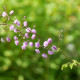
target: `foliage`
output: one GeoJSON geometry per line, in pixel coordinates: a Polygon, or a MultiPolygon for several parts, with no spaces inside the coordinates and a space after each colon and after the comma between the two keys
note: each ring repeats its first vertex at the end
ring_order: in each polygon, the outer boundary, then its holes
{"type": "MultiPolygon", "coordinates": [[[[76,67],[73,67],[72,69],[72,66],[76,64],[76,62],[77,61],[80,61],[80,22],[80,0],[0,0],[0,10],[1,10],[4,11],[2,6],[5,5],[7,6],[8,11],[13,10],[15,11],[14,16],[15,14],[20,21],[21,21],[23,16],[25,15],[27,18],[29,26],[31,27],[36,24],[36,28],[38,32],[39,30],[38,34],[41,38],[45,40],[49,37],[52,37],[54,42],[52,42],[56,45],[58,44],[57,33],[59,30],[63,30],[63,35],[62,40],[60,44],[60,49],[61,51],[51,56],[50,55],[48,59],[45,59],[41,58],[41,56],[35,53],[34,48],[27,47],[29,48],[25,51],[22,51],[19,46],[17,47],[15,46],[13,42],[4,44],[0,42],[0,80],[80,80],[80,68],[76,67]],[[69,62],[69,60],[64,57],[63,53],[73,60],[76,60],[76,61],[71,62],[70,63],[72,70],[68,68],[67,68],[62,71],[60,67],[64,64],[68,62],[69,62]]],[[[0,37],[7,36],[4,30],[0,27],[0,37]]],[[[2,20],[2,22],[4,23],[7,21],[0,18],[0,24],[2,20]]],[[[15,34],[11,33],[10,36],[13,37],[13,35],[15,34]]],[[[12,18],[15,19],[15,18],[16,17],[12,18]]],[[[0,12],[1,15],[1,11],[0,12]]]]}

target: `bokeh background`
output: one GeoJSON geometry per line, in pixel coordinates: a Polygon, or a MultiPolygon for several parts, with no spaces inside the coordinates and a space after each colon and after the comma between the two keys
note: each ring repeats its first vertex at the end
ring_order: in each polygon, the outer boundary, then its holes
{"type": "MultiPolygon", "coordinates": [[[[13,41],[12,41],[9,43],[1,43],[0,41],[0,80],[80,80],[80,68],[75,67],[71,70],[69,67],[65,69],[62,72],[61,68],[62,64],[63,64],[70,61],[61,54],[63,53],[72,59],[74,59],[80,61],[80,0],[0,0],[0,10],[4,11],[3,7],[5,4],[8,12],[12,10],[14,10],[14,15],[12,16],[15,16],[21,21],[24,16],[28,17],[27,18],[28,24],[31,28],[32,27],[35,25],[36,25],[37,33],[42,39],[47,40],[50,36],[53,40],[53,44],[56,45],[58,44],[58,37],[57,32],[61,30],[63,30],[62,35],[63,35],[61,39],[62,39],[60,44],[61,52],[55,53],[55,54],[50,56],[46,59],[42,59],[41,55],[35,53],[34,48],[27,47],[26,51],[22,51],[20,46],[16,47],[13,41]]],[[[6,36],[6,32],[0,27],[0,37],[4,37],[6,36]]],[[[3,22],[4,24],[5,20],[1,18],[0,18],[0,23],[3,22]]],[[[11,34],[11,38],[13,38],[14,33],[9,33],[11,34]]],[[[40,49],[41,51],[43,50],[41,49],[40,49]]],[[[0,13],[1,15],[1,11],[0,13]]]]}

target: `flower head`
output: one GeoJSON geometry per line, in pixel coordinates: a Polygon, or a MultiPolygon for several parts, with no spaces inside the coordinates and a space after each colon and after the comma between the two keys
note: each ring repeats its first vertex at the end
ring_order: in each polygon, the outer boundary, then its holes
{"type": "Polygon", "coordinates": [[[19,43],[18,39],[17,41],[16,39],[15,44],[18,45],[19,43]]]}
{"type": "Polygon", "coordinates": [[[36,48],[39,48],[40,47],[40,43],[38,42],[36,42],[35,45],[36,48]]]}
{"type": "Polygon", "coordinates": [[[54,44],[51,48],[53,50],[57,50],[57,48],[54,44]]]}
{"type": "Polygon", "coordinates": [[[35,51],[36,53],[40,53],[39,49],[35,49],[35,51]]]}
{"type": "Polygon", "coordinates": [[[11,15],[15,12],[13,11],[14,10],[10,11],[10,15],[11,15]]]}
{"type": "Polygon", "coordinates": [[[27,42],[23,42],[23,46],[26,46],[24,47],[28,46],[28,43],[27,42]]]}
{"type": "Polygon", "coordinates": [[[6,17],[7,13],[5,12],[3,12],[2,15],[4,17],[6,17]]]}
{"type": "Polygon", "coordinates": [[[1,42],[5,42],[3,38],[1,38],[1,42]]]}
{"type": "Polygon", "coordinates": [[[52,55],[54,52],[49,50],[48,49],[48,54],[52,55]]]}
{"type": "Polygon", "coordinates": [[[17,33],[17,28],[14,28],[14,32],[17,33]]]}
{"type": "Polygon", "coordinates": [[[23,25],[24,23],[24,26],[27,26],[27,21],[24,21],[23,25]]]}
{"type": "Polygon", "coordinates": [[[17,36],[14,36],[14,40],[18,40],[17,36]]]}
{"type": "Polygon", "coordinates": [[[48,46],[48,41],[44,41],[43,46],[46,47],[48,46]]]}
{"type": "Polygon", "coordinates": [[[42,55],[43,58],[47,58],[48,57],[44,52],[42,55]]]}
{"type": "Polygon", "coordinates": [[[26,50],[26,46],[25,47],[24,45],[20,47],[24,50],[26,50]]]}
{"type": "Polygon", "coordinates": [[[7,42],[10,42],[12,40],[8,37],[6,37],[7,42]]]}
{"type": "Polygon", "coordinates": [[[9,29],[12,30],[14,29],[14,25],[11,25],[9,29]]]}
{"type": "Polygon", "coordinates": [[[29,46],[33,47],[33,42],[29,42],[29,46]]]}
{"type": "Polygon", "coordinates": [[[25,37],[28,38],[29,38],[29,37],[28,33],[25,33],[25,37]]]}
{"type": "Polygon", "coordinates": [[[26,32],[29,32],[27,33],[31,32],[31,28],[29,27],[30,28],[26,28],[26,32]]]}
{"type": "Polygon", "coordinates": [[[47,41],[49,42],[47,43],[51,43],[52,41],[52,39],[50,37],[47,41]]]}
{"type": "Polygon", "coordinates": [[[35,39],[36,35],[34,33],[31,38],[34,39],[35,39]]]}
{"type": "Polygon", "coordinates": [[[36,30],[34,29],[32,29],[31,32],[35,34],[36,34],[36,30]]]}

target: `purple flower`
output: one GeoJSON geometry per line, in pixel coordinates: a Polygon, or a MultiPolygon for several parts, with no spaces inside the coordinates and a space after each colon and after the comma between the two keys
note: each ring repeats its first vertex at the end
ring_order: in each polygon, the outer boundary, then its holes
{"type": "Polygon", "coordinates": [[[23,25],[24,23],[24,26],[27,26],[27,21],[24,21],[23,25]]]}
{"type": "Polygon", "coordinates": [[[10,42],[12,40],[8,37],[6,37],[7,42],[10,42]]]}
{"type": "Polygon", "coordinates": [[[14,28],[14,32],[17,33],[17,28],[14,28]]]}
{"type": "Polygon", "coordinates": [[[14,10],[10,11],[10,15],[11,15],[15,12],[13,11],[14,10]]]}
{"type": "Polygon", "coordinates": [[[47,58],[48,57],[44,52],[42,55],[43,58],[47,58]]]}
{"type": "Polygon", "coordinates": [[[49,50],[48,49],[48,54],[52,55],[54,52],[49,50]]]}
{"type": "Polygon", "coordinates": [[[36,35],[34,33],[31,38],[34,39],[35,39],[36,35]]]}
{"type": "Polygon", "coordinates": [[[48,46],[48,41],[44,41],[43,46],[46,47],[48,46]]]}
{"type": "Polygon", "coordinates": [[[18,27],[20,27],[20,21],[18,21],[17,24],[18,27]]]}
{"type": "Polygon", "coordinates": [[[57,50],[57,48],[54,44],[51,48],[53,50],[57,50]]]}
{"type": "Polygon", "coordinates": [[[26,28],[26,32],[29,32],[27,33],[31,32],[31,28],[26,28]]]}
{"type": "Polygon", "coordinates": [[[14,29],[14,25],[11,25],[9,29],[12,30],[14,29]]]}
{"type": "Polygon", "coordinates": [[[14,40],[18,40],[17,36],[14,36],[14,40]]]}
{"type": "Polygon", "coordinates": [[[40,43],[38,42],[36,42],[35,45],[36,48],[39,48],[40,47],[40,43]]]}
{"type": "Polygon", "coordinates": [[[24,50],[26,50],[26,46],[25,47],[24,45],[20,47],[24,50]]]}
{"type": "Polygon", "coordinates": [[[33,47],[33,42],[29,42],[29,46],[33,47]]]}
{"type": "Polygon", "coordinates": [[[18,20],[17,19],[13,22],[16,24],[17,24],[18,20]]]}
{"type": "Polygon", "coordinates": [[[34,29],[32,29],[31,32],[35,34],[36,34],[36,30],[34,29]]]}
{"type": "Polygon", "coordinates": [[[1,42],[5,42],[3,38],[1,38],[1,42]]]}
{"type": "Polygon", "coordinates": [[[50,37],[47,41],[49,42],[47,43],[51,43],[52,41],[52,39],[50,37]]]}
{"type": "Polygon", "coordinates": [[[39,49],[35,49],[36,53],[40,53],[39,49]]]}
{"type": "Polygon", "coordinates": [[[27,42],[23,42],[23,46],[26,46],[24,47],[28,46],[28,43],[27,42]]]}
{"type": "Polygon", "coordinates": [[[4,17],[6,17],[7,13],[5,12],[3,12],[2,15],[4,17]]]}
{"type": "Polygon", "coordinates": [[[25,33],[25,37],[28,38],[29,38],[29,37],[28,33],[25,33]]]}
{"type": "Polygon", "coordinates": [[[18,45],[19,43],[18,39],[17,41],[16,39],[15,44],[18,45]]]}

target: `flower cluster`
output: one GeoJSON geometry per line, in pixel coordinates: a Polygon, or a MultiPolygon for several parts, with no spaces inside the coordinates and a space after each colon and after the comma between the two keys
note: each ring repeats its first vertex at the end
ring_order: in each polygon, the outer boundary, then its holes
{"type": "MultiPolygon", "coordinates": [[[[43,58],[47,58],[49,54],[50,55],[54,54],[54,53],[57,49],[58,48],[54,45],[52,45],[52,38],[48,38],[48,40],[44,41],[42,46],[40,43],[41,39],[38,39],[38,41],[34,43],[33,42],[34,39],[37,39],[37,32],[34,26],[32,29],[28,26],[28,24],[26,20],[22,21],[24,22],[22,24],[18,19],[12,20],[10,19],[12,18],[8,16],[11,15],[14,13],[13,9],[12,12],[11,10],[9,14],[5,12],[7,11],[5,11],[2,13],[2,17],[5,18],[5,17],[10,20],[13,22],[10,24],[5,24],[9,26],[9,30],[14,32],[15,34],[15,36],[13,37],[15,45],[17,46],[20,45],[19,43],[22,43],[22,44],[21,47],[22,50],[26,50],[27,46],[34,47],[35,47],[35,52],[40,54],[41,53],[42,55],[43,58]],[[42,54],[40,50],[40,47],[42,47],[42,48],[47,50],[47,53],[43,52],[42,54]],[[24,34],[23,31],[18,28],[21,28],[21,26],[24,30],[24,34]],[[23,42],[22,41],[20,42],[20,41],[22,39],[25,39],[23,41],[23,42]],[[19,35],[20,37],[21,38],[21,39],[20,38],[19,40],[19,35]]],[[[3,39],[1,36],[1,42],[6,42],[4,41],[10,42],[11,40],[9,36],[7,36],[6,39],[3,39]]]]}

